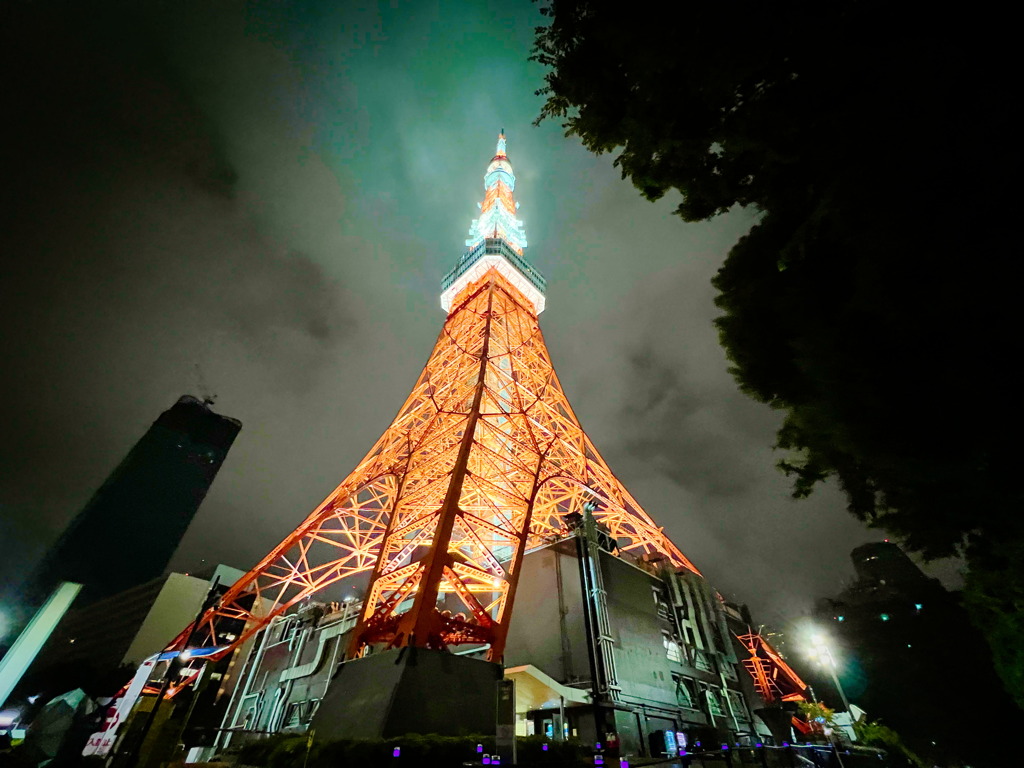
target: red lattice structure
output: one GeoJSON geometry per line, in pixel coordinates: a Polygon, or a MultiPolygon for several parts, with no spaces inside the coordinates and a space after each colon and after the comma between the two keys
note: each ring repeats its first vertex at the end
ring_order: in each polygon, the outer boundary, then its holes
{"type": "MultiPolygon", "coordinates": [[[[441,649],[460,644],[488,644],[492,661],[502,657],[524,551],[568,534],[565,520],[589,503],[597,522],[614,538],[619,550],[638,555],[660,553],[676,567],[698,572],[615,477],[581,427],[556,376],[537,319],[544,306],[544,280],[522,256],[525,239],[512,193],[515,181],[501,137],[485,179],[485,198],[462,258],[443,283],[442,304],[449,313],[426,365],[391,425],[347,478],[298,526],[199,620],[191,645],[215,645],[227,653],[288,608],[336,583],[359,576],[370,583],[348,656],[360,656],[369,648],[416,646],[441,649]],[[243,620],[246,628],[236,636],[217,636],[219,619],[243,620]]],[[[187,630],[171,648],[184,648],[187,630]]]]}
{"type": "MultiPolygon", "coordinates": [[[[753,679],[756,691],[768,705],[794,702],[807,701],[808,686],[768,642],[758,632],[735,636],[751,655],[742,662],[753,679]]],[[[803,719],[793,716],[791,720],[793,726],[804,735],[812,730],[811,726],[803,719]]]]}
{"type": "Polygon", "coordinates": [[[797,674],[760,634],[751,632],[744,635],[736,635],[739,641],[749,653],[749,657],[743,660],[743,664],[753,678],[756,691],[766,703],[771,704],[786,701],[806,701],[806,694],[808,687],[797,674]]]}

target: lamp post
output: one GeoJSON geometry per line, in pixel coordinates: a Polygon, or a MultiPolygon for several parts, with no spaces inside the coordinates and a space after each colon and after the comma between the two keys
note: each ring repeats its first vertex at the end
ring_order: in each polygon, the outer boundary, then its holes
{"type": "MultiPolygon", "coordinates": [[[[852,723],[852,716],[849,703],[837,675],[837,664],[826,637],[821,633],[816,633],[810,638],[813,648],[812,655],[821,663],[827,666],[837,691],[852,723]]],[[[831,735],[830,729],[826,728],[825,733],[840,768],[844,765],[838,751],[836,744],[831,735]]]]}
{"type": "Polygon", "coordinates": [[[832,679],[846,711],[850,713],[850,705],[837,675],[837,664],[826,638],[823,634],[818,633],[812,636],[811,640],[814,650],[814,656],[828,668],[832,679]]]}

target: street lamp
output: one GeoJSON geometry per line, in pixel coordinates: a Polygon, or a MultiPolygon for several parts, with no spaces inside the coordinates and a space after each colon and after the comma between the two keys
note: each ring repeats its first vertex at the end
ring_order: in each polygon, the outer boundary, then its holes
{"type": "Polygon", "coordinates": [[[811,641],[813,648],[812,656],[827,667],[831,675],[832,679],[842,701],[846,711],[850,713],[850,705],[837,676],[837,664],[830,647],[827,639],[822,633],[816,633],[811,637],[811,641]]]}

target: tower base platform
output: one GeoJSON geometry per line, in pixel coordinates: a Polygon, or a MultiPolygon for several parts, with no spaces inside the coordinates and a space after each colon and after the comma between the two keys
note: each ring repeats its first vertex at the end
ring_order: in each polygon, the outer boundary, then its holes
{"type": "Polygon", "coordinates": [[[496,684],[504,674],[500,664],[417,647],[383,652],[347,662],[340,666],[311,724],[319,738],[373,739],[394,737],[410,733],[447,735],[494,734],[496,727],[496,684]]]}

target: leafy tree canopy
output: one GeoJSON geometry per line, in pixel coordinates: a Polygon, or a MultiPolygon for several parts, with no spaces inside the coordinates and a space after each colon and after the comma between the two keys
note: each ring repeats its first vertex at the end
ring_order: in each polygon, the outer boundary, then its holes
{"type": "MultiPolygon", "coordinates": [[[[742,205],[761,212],[757,225],[733,247],[716,278],[719,332],[742,390],[785,414],[777,441],[798,497],[827,477],[838,479],[853,515],[884,528],[929,558],[966,552],[973,568],[982,568],[1000,542],[1024,538],[1018,462],[1023,419],[1016,367],[1020,351],[1017,286],[1020,132],[1011,122],[1018,73],[1006,12],[993,5],[924,9],[876,0],[772,3],[679,2],[656,11],[588,0],[553,0],[541,8],[551,23],[537,30],[534,58],[548,68],[541,118],[558,119],[593,152],[619,152],[615,162],[644,196],[654,200],[673,190],[683,195],[677,213],[688,222],[705,219],[742,205]]],[[[1019,563],[1009,569],[1009,578],[1024,585],[1019,563]]]]}
{"type": "Polygon", "coordinates": [[[862,718],[854,722],[853,726],[859,742],[866,745],[884,748],[902,755],[908,763],[916,768],[928,768],[928,764],[920,757],[906,746],[898,733],[879,721],[871,721],[866,718],[862,718]]]}
{"type": "Polygon", "coordinates": [[[822,730],[824,726],[834,727],[834,721],[835,711],[820,702],[799,701],[798,708],[802,716],[814,728],[822,730]]]}

